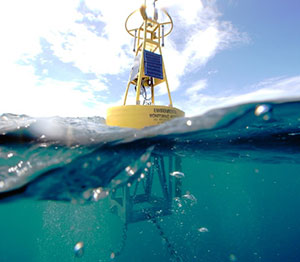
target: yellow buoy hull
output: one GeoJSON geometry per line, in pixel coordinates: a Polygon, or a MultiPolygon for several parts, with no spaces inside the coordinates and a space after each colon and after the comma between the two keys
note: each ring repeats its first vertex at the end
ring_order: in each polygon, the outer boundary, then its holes
{"type": "Polygon", "coordinates": [[[174,107],[167,106],[147,105],[125,105],[113,107],[108,109],[107,114],[106,124],[110,126],[115,126],[133,128],[138,128],[138,129],[150,126],[158,125],[178,117],[182,117],[186,114],[184,112],[174,107]]]}

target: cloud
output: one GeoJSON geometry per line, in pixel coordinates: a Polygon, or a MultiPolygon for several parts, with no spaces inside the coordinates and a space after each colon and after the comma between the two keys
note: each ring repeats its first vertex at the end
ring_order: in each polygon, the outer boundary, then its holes
{"type": "Polygon", "coordinates": [[[186,92],[186,94],[192,97],[196,96],[194,95],[199,95],[198,92],[206,88],[207,86],[207,79],[202,79],[198,81],[192,86],[193,87],[187,89],[186,92]]]}
{"type": "MultiPolygon", "coordinates": [[[[214,108],[218,108],[252,102],[260,102],[276,100],[291,99],[293,100],[300,99],[300,75],[298,76],[282,78],[284,77],[267,79],[251,86],[253,91],[240,94],[233,94],[225,96],[220,95],[216,94],[212,95],[207,95],[196,92],[198,86],[201,90],[201,85],[196,85],[191,88],[192,96],[189,96],[187,101],[178,106],[185,111],[187,116],[193,116],[201,114],[210,110],[214,108]]],[[[202,81],[208,85],[207,81],[202,79],[202,81]]],[[[187,89],[187,95],[189,92],[187,89]]],[[[201,83],[201,80],[198,81],[201,83]]]]}
{"type": "Polygon", "coordinates": [[[95,85],[99,91],[106,87],[100,82],[94,83],[94,81],[87,82],[73,81],[61,81],[48,78],[40,79],[35,73],[35,69],[31,66],[15,64],[6,69],[6,74],[1,76],[2,86],[2,94],[0,97],[0,113],[6,113],[25,114],[38,117],[59,115],[60,116],[89,116],[98,115],[105,116],[107,107],[111,106],[111,104],[102,102],[96,99],[94,92],[95,85]]]}
{"type": "Polygon", "coordinates": [[[68,28],[70,24],[78,18],[78,13],[76,9],[79,1],[67,0],[62,2],[58,0],[49,1],[43,0],[28,0],[26,1],[13,0],[9,1],[1,2],[0,15],[0,27],[2,36],[1,43],[1,58],[3,58],[2,54],[7,54],[4,56],[5,60],[14,61],[19,60],[23,58],[36,56],[41,51],[40,46],[40,38],[48,35],[49,33],[68,28]]]}
{"type": "MultiPolygon", "coordinates": [[[[29,0],[25,1],[15,0],[1,2],[0,11],[0,30],[2,36],[0,50],[0,68],[3,75],[1,85],[5,90],[0,100],[0,113],[7,112],[49,116],[50,115],[75,116],[100,114],[105,115],[105,110],[111,104],[104,95],[99,96],[99,92],[107,92],[109,85],[107,81],[112,76],[119,77],[123,72],[128,72],[133,63],[132,40],[124,29],[124,22],[128,14],[142,5],[140,0],[123,1],[75,0],[29,0]],[[42,38],[48,43],[54,57],[58,60],[70,70],[77,69],[82,73],[80,77],[86,75],[86,79],[71,78],[66,82],[52,76],[48,68],[40,68],[32,62],[38,57],[46,63],[50,60],[43,53],[43,47],[42,38]]],[[[247,38],[235,28],[230,22],[221,20],[221,15],[217,10],[215,1],[208,1],[192,0],[187,4],[181,0],[168,0],[160,2],[166,5],[176,25],[172,34],[166,41],[166,48],[163,49],[169,84],[172,91],[178,89],[186,74],[192,70],[203,66],[219,51],[229,47],[234,43],[243,41],[247,38]]],[[[122,94],[118,91],[111,99],[117,100],[122,94]]],[[[199,87],[195,87],[189,91],[197,93],[199,87]]],[[[157,95],[166,93],[166,89],[161,89],[157,95]]],[[[114,80],[114,84],[120,85],[118,81],[114,80]]],[[[111,91],[116,92],[119,86],[111,91]]]]}
{"type": "MultiPolygon", "coordinates": [[[[34,116],[50,116],[55,115],[68,116],[105,115],[107,104],[96,97],[95,93],[107,90],[107,86],[104,77],[99,76],[97,80],[93,79],[71,79],[67,82],[48,77],[49,69],[42,69],[34,61],[40,58],[41,64],[53,63],[52,68],[59,68],[55,61],[60,61],[59,65],[65,66],[65,71],[73,70],[74,65],[90,71],[89,68],[97,65],[90,66],[88,60],[95,61],[89,56],[83,56],[77,61],[75,56],[69,58],[70,64],[63,64],[62,57],[53,56],[60,59],[49,59],[49,54],[43,53],[45,47],[43,42],[47,42],[52,49],[57,45],[65,48],[64,59],[68,54],[68,48],[72,43],[67,41],[66,36],[78,38],[78,45],[87,50],[89,46],[83,46],[82,42],[88,37],[91,42],[96,37],[81,24],[77,22],[84,16],[78,11],[79,1],[67,0],[62,2],[57,0],[50,1],[38,0],[32,0],[24,1],[12,0],[1,3],[0,14],[0,29],[2,36],[0,47],[0,54],[1,84],[2,94],[0,98],[0,113],[7,113],[28,114],[34,116]],[[82,32],[82,38],[78,37],[82,32]]],[[[105,64],[102,60],[100,64],[105,64]]]]}
{"type": "MultiPolygon", "coordinates": [[[[191,0],[188,5],[179,0],[168,0],[164,2],[167,6],[168,10],[172,16],[175,25],[174,31],[166,41],[166,47],[163,51],[165,55],[164,58],[171,91],[177,90],[188,73],[194,70],[202,67],[220,51],[230,47],[238,43],[249,43],[249,36],[245,33],[239,32],[230,21],[223,21],[221,15],[217,9],[216,1],[205,1],[191,0]]],[[[160,94],[166,94],[166,89],[161,89],[160,94]]]]}
{"type": "MultiPolygon", "coordinates": [[[[140,0],[128,1],[110,1],[84,0],[79,8],[78,2],[65,4],[71,9],[65,16],[62,12],[57,13],[54,8],[58,2],[53,3],[49,9],[44,24],[49,23],[52,30],[45,34],[47,41],[51,44],[55,55],[66,63],[71,62],[84,73],[93,73],[100,77],[108,74],[116,75],[129,69],[133,62],[133,53],[129,53],[132,48],[131,38],[124,29],[124,22],[128,14],[142,5],[140,0]],[[90,25],[97,22],[101,22],[102,26],[90,31],[90,25]],[[48,18],[55,15],[56,24],[48,18]],[[52,16],[48,13],[53,11],[52,16]]],[[[221,20],[221,16],[217,9],[215,1],[208,1],[190,0],[188,5],[179,0],[166,0],[161,3],[167,7],[176,25],[174,30],[166,44],[168,46],[164,50],[166,67],[171,90],[176,90],[180,85],[182,77],[188,72],[196,68],[203,66],[219,51],[237,42],[245,41],[247,36],[239,32],[230,22],[221,20]]],[[[161,89],[158,94],[165,94],[167,89],[161,89]]],[[[158,7],[161,2],[157,1],[158,7]]]]}

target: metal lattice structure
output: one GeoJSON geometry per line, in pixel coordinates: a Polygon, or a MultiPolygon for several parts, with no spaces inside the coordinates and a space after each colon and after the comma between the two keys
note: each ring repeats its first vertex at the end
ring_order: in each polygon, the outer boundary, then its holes
{"type": "Polygon", "coordinates": [[[181,170],[181,160],[177,157],[165,157],[157,155],[153,155],[151,158],[152,165],[149,169],[147,173],[143,173],[144,176],[133,182],[130,186],[126,185],[115,189],[110,196],[111,211],[121,218],[126,225],[128,224],[146,220],[156,217],[170,215],[172,214],[172,205],[174,197],[181,197],[182,193],[181,191],[182,183],[181,179],[170,175],[172,172],[181,170]]]}

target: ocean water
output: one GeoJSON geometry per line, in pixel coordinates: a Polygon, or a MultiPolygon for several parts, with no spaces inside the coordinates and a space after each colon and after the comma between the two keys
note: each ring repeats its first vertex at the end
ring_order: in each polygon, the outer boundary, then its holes
{"type": "Polygon", "coordinates": [[[3,114],[0,118],[0,262],[100,261],[148,262],[152,261],[255,262],[300,262],[300,101],[266,101],[213,110],[201,116],[176,119],[162,125],[139,130],[108,127],[101,117],[85,118],[35,118],[23,115],[3,114]]]}

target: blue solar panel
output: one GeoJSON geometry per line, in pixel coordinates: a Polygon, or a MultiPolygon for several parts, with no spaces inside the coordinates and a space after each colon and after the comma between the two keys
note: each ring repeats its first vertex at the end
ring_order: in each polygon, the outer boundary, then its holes
{"type": "Polygon", "coordinates": [[[144,61],[145,75],[148,76],[160,79],[163,79],[162,57],[161,55],[145,50],[144,51],[144,61]]]}

